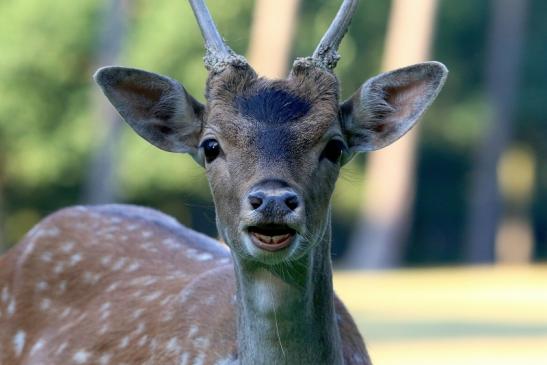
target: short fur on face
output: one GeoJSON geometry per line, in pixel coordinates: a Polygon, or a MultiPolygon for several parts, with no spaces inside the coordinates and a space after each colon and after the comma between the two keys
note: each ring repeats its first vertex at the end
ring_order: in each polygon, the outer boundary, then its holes
{"type": "MultiPolygon", "coordinates": [[[[115,67],[99,69],[95,78],[109,99],[132,128],[154,145],[173,152],[188,152],[205,167],[215,202],[219,232],[238,255],[248,255],[241,242],[241,227],[247,213],[245,198],[252,187],[264,180],[280,180],[302,197],[304,209],[300,220],[304,228],[302,233],[310,242],[318,239],[327,223],[330,199],[341,164],[320,157],[330,140],[336,139],[345,146],[342,161],[347,161],[354,153],[378,149],[388,145],[402,136],[412,127],[438,94],[446,78],[447,70],[442,64],[435,62],[422,63],[379,75],[365,82],[350,99],[340,104],[338,80],[332,72],[305,62],[295,64],[288,78],[283,80],[271,80],[259,77],[249,65],[241,63],[226,67],[221,72],[211,73],[208,79],[205,92],[207,103],[204,107],[190,96],[179,83],[171,79],[144,71],[115,67]],[[218,141],[221,151],[214,161],[206,163],[201,144],[209,138],[218,141]]],[[[304,251],[309,248],[304,242],[299,250],[304,251]]]]}

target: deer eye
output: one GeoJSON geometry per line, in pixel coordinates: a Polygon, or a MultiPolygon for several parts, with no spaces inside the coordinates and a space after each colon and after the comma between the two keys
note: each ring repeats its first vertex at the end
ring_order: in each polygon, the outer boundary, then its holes
{"type": "Polygon", "coordinates": [[[327,144],[321,155],[320,159],[326,158],[333,163],[338,163],[343,153],[346,149],[345,144],[341,140],[335,139],[331,139],[327,144]]]}
{"type": "Polygon", "coordinates": [[[203,141],[201,145],[201,148],[203,148],[204,155],[207,163],[211,163],[219,155],[221,148],[220,150],[220,145],[217,140],[213,139],[208,139],[204,141],[203,141]]]}

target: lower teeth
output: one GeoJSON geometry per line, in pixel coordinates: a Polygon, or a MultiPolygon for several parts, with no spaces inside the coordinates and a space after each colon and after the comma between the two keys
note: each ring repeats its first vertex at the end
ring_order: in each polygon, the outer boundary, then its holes
{"type": "Polygon", "coordinates": [[[289,234],[272,236],[260,235],[262,234],[255,233],[254,235],[262,242],[268,244],[278,244],[286,240],[289,236],[289,234]]]}

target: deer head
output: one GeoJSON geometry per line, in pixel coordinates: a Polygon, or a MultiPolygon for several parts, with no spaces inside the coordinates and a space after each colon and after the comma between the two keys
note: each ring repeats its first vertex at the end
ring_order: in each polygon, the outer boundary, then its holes
{"type": "Polygon", "coordinates": [[[243,57],[235,54],[222,40],[203,1],[190,0],[205,41],[206,55],[204,59],[209,74],[205,90],[206,104],[202,104],[190,95],[181,84],[171,78],[140,70],[118,67],[105,67],[97,71],[95,79],[118,112],[137,133],[154,145],[166,151],[190,154],[205,169],[216,207],[218,231],[237,258],[268,265],[295,260],[307,253],[321,241],[328,229],[330,199],[341,167],[356,153],[375,150],[391,144],[410,130],[438,94],[446,78],[447,70],[442,64],[435,62],[423,63],[379,75],[368,80],[346,101],[339,101],[339,83],[333,71],[339,58],[337,49],[357,6],[357,0],[345,0],[331,25],[311,57],[296,60],[288,77],[283,80],[271,80],[259,77],[243,57]]]}

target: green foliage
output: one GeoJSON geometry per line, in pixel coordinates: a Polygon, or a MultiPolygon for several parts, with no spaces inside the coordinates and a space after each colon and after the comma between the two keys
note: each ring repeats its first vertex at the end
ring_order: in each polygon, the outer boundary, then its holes
{"type": "MultiPolygon", "coordinates": [[[[4,216],[8,241],[12,243],[38,219],[51,211],[80,201],[92,153],[98,146],[104,131],[99,129],[94,100],[98,92],[91,80],[95,68],[106,0],[65,1],[9,0],[0,2],[0,195],[0,208],[4,199],[4,216]]],[[[417,199],[410,257],[414,262],[457,261],[460,257],[468,177],[477,143],[489,114],[483,88],[486,36],[489,12],[488,3],[466,0],[457,2],[440,1],[433,59],[444,62],[451,71],[446,87],[421,123],[417,199]]],[[[128,31],[118,64],[159,72],[180,80],[191,94],[202,101],[206,74],[202,61],[204,51],[199,31],[187,2],[176,0],[131,0],[128,31]]],[[[201,170],[189,157],[165,153],[148,145],[125,126],[119,149],[117,172],[123,201],[152,205],[175,215],[184,222],[211,232],[214,225],[207,183],[201,170]]],[[[514,134],[540,156],[536,159],[539,171],[547,171],[545,140],[547,133],[544,113],[546,93],[545,1],[533,0],[523,64],[523,85],[514,134]]],[[[362,1],[359,10],[341,47],[342,58],[337,69],[341,82],[343,99],[350,96],[365,80],[379,71],[389,11],[389,1],[362,1]]],[[[245,54],[249,38],[253,1],[208,1],[208,5],[223,35],[236,52],[245,54]]],[[[359,157],[343,169],[334,197],[336,226],[345,228],[346,232],[337,232],[335,237],[346,237],[360,206],[365,158],[359,157]]],[[[302,1],[293,57],[310,55],[339,6],[339,1],[302,1]]],[[[540,202],[534,205],[535,227],[546,227],[547,174],[538,172],[537,196],[540,202]]],[[[547,231],[536,228],[538,240],[547,246],[547,231]]]]}

